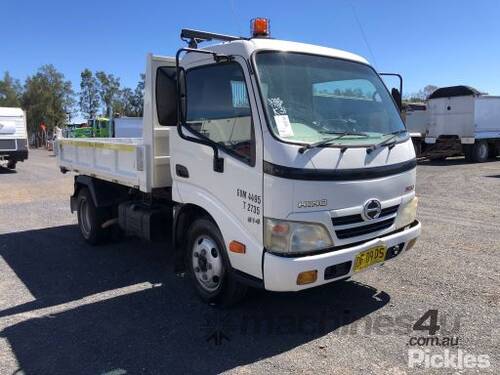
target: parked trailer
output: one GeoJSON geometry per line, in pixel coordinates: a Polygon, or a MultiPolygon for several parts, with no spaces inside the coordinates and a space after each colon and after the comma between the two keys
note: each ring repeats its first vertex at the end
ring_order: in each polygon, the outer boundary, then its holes
{"type": "Polygon", "coordinates": [[[175,58],[149,55],[147,61],[144,102],[143,137],[139,139],[58,139],[58,160],[61,170],[75,172],[75,187],[70,209],[77,212],[79,227],[86,241],[95,244],[108,240],[112,226],[118,226],[127,234],[152,239],[171,230],[171,249],[176,272],[189,274],[197,292],[207,302],[230,304],[242,297],[248,285],[274,291],[297,291],[347,278],[367,268],[410,252],[422,228],[416,217],[415,177],[416,166],[414,149],[394,101],[376,72],[362,57],[340,50],[267,38],[267,19],[256,19],[252,38],[243,38],[191,30],[182,30],[181,39],[189,41],[189,48],[181,48],[175,58]],[[198,43],[217,39],[223,43],[198,49],[198,43]]]}
{"type": "Polygon", "coordinates": [[[421,151],[421,155],[433,158],[445,158],[449,156],[464,155],[469,162],[483,162],[497,156],[500,146],[500,97],[487,95],[467,86],[454,86],[437,89],[427,100],[428,126],[424,137],[419,137],[416,148],[421,151]]]}
{"type": "Polygon", "coordinates": [[[28,156],[27,125],[25,112],[20,108],[4,107],[0,107],[0,161],[6,161],[8,169],[15,169],[17,162],[26,160],[28,156]]]}

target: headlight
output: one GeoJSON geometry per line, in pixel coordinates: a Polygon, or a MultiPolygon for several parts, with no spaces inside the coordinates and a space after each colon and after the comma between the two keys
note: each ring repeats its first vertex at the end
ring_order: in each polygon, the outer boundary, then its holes
{"type": "Polygon", "coordinates": [[[398,211],[397,216],[395,222],[395,228],[398,229],[410,224],[415,221],[418,201],[418,197],[414,197],[414,198],[405,204],[401,206],[398,211]]]}
{"type": "Polygon", "coordinates": [[[267,250],[282,253],[299,253],[319,250],[333,246],[333,242],[326,228],[321,224],[316,224],[301,222],[287,221],[275,219],[264,218],[264,243],[267,250]]]}

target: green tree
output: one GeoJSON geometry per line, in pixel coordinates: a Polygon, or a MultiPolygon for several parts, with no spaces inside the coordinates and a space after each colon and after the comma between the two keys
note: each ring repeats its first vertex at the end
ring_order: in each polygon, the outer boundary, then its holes
{"type": "Polygon", "coordinates": [[[27,77],[21,102],[23,107],[27,113],[28,129],[32,132],[36,132],[43,121],[49,129],[53,129],[56,125],[60,127],[64,125],[69,117],[74,111],[75,100],[74,95],[70,81],[65,80],[64,75],[56,70],[53,65],[44,65],[38,69],[37,74],[27,77]]]}
{"type": "Polygon", "coordinates": [[[129,88],[125,88],[120,91],[119,99],[114,106],[114,111],[119,113],[123,116],[135,116],[135,110],[133,104],[133,100],[134,92],[129,88]]]}
{"type": "Polygon", "coordinates": [[[80,87],[79,102],[80,112],[88,119],[95,118],[100,106],[99,97],[98,86],[98,82],[96,78],[93,74],[89,69],[85,69],[85,70],[81,72],[81,80],[80,87]]]}
{"type": "Polygon", "coordinates": [[[120,85],[120,79],[112,74],[107,74],[102,71],[97,71],[96,76],[99,84],[98,86],[98,90],[100,98],[104,108],[105,113],[103,114],[107,115],[110,111],[113,105],[119,101],[120,85]]]}
{"type": "Polygon", "coordinates": [[[134,112],[135,116],[142,117],[143,115],[143,109],[145,81],[145,74],[140,74],[140,79],[134,91],[134,94],[132,100],[132,107],[134,108],[134,112]]]}
{"type": "Polygon", "coordinates": [[[141,73],[140,79],[135,89],[133,90],[127,87],[120,90],[113,100],[113,111],[123,116],[134,117],[139,117],[143,115],[143,107],[144,85],[145,75],[141,73]]]}
{"type": "Polygon", "coordinates": [[[428,84],[430,85],[427,85],[416,93],[413,93],[405,97],[405,101],[408,102],[424,102],[434,91],[438,89],[438,87],[434,85],[428,84]]]}
{"type": "Polygon", "coordinates": [[[7,70],[3,75],[3,80],[0,80],[0,107],[20,107],[21,103],[22,87],[18,79],[14,79],[7,70]]]}

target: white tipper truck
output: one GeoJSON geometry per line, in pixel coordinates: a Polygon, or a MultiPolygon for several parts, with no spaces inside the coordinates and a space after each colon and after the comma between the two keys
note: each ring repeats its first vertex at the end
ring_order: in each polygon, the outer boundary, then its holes
{"type": "Polygon", "coordinates": [[[149,55],[147,59],[144,103],[143,138],[58,139],[58,162],[62,172],[73,171],[76,175],[70,210],[76,211],[82,236],[92,245],[107,240],[114,225],[127,234],[148,238],[171,231],[171,251],[176,272],[189,274],[199,295],[207,302],[230,304],[240,299],[248,286],[274,291],[296,291],[347,278],[375,264],[387,261],[410,251],[422,229],[416,218],[417,199],[415,195],[416,164],[414,148],[393,99],[376,72],[365,59],[345,51],[267,38],[268,20],[255,19],[253,37],[244,38],[184,29],[180,36],[189,42],[189,48],[181,48],[175,58],[149,55]],[[220,43],[198,49],[198,43],[219,39],[220,43]]]}

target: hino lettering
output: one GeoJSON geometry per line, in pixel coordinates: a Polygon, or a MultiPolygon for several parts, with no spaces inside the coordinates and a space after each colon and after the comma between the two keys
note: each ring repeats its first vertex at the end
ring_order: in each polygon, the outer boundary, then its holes
{"type": "Polygon", "coordinates": [[[320,199],[322,200],[303,201],[299,201],[297,205],[298,208],[320,207],[327,206],[328,202],[326,199],[320,199]]]}
{"type": "Polygon", "coordinates": [[[75,173],[71,210],[76,212],[82,237],[93,246],[110,240],[113,226],[125,234],[154,240],[171,231],[172,242],[169,248],[178,274],[188,274],[203,301],[228,305],[240,300],[249,286],[274,291],[297,291],[348,278],[376,264],[410,254],[422,227],[416,219],[417,199],[414,191],[406,188],[415,185],[416,173],[415,151],[396,104],[376,71],[363,57],[341,50],[269,38],[267,19],[257,19],[252,37],[238,37],[186,29],[181,31],[181,38],[188,42],[188,47],[180,48],[174,57],[147,55],[142,138],[113,138],[59,139],[56,144],[60,171],[75,173]],[[313,195],[321,198],[317,200],[302,200],[313,195]],[[207,41],[221,42],[201,47],[207,41]]]}

